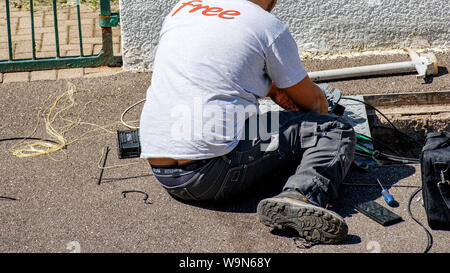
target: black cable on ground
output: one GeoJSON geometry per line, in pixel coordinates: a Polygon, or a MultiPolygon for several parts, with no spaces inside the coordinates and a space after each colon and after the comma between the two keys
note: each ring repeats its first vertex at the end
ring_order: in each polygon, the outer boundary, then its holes
{"type": "Polygon", "coordinates": [[[110,151],[109,145],[108,147],[107,145],[105,155],[102,168],[101,169],[99,177],[97,184],[100,185],[102,180],[103,175],[105,168],[108,155],[110,151]]]}
{"type": "MultiPolygon", "coordinates": [[[[146,177],[153,176],[153,174],[142,174],[144,175],[131,176],[127,177],[123,177],[107,178],[102,178],[102,183],[117,181],[121,181],[126,180],[140,178],[146,177]]],[[[96,179],[99,179],[95,177],[93,177],[96,179]]]]}
{"type": "Polygon", "coordinates": [[[373,157],[377,159],[382,159],[380,160],[386,159],[390,161],[407,164],[415,164],[420,163],[420,160],[415,158],[412,158],[400,157],[387,154],[378,151],[374,151],[373,157]]]}
{"type": "Polygon", "coordinates": [[[433,242],[433,238],[431,234],[426,227],[413,216],[411,210],[411,205],[412,201],[417,194],[418,193],[422,190],[422,186],[421,188],[417,189],[410,197],[408,204],[408,212],[411,218],[425,230],[427,237],[427,245],[425,250],[424,253],[426,253],[431,249],[433,242]]]}
{"type": "Polygon", "coordinates": [[[388,123],[392,126],[393,129],[402,135],[405,136],[411,140],[412,140],[421,147],[424,146],[414,138],[411,136],[405,133],[404,133],[397,128],[382,112],[375,107],[368,103],[364,101],[353,98],[346,97],[342,97],[341,99],[354,101],[362,103],[367,106],[373,109],[381,115],[382,115],[382,117],[386,119],[388,123]]]}
{"type": "Polygon", "coordinates": [[[18,201],[18,199],[10,197],[2,196],[0,196],[0,199],[8,200],[13,201],[18,201]]]}
{"type": "Polygon", "coordinates": [[[143,200],[145,204],[152,204],[152,202],[150,201],[148,201],[149,195],[146,193],[142,191],[138,190],[130,190],[126,191],[122,191],[122,194],[125,199],[127,197],[125,196],[129,193],[137,193],[144,194],[145,196],[143,200]]]}
{"type": "Polygon", "coordinates": [[[367,152],[355,151],[355,155],[368,158],[385,161],[388,161],[396,163],[409,164],[419,164],[421,160],[414,158],[401,157],[397,156],[391,155],[377,151],[373,151],[373,154],[368,154],[367,152]]]}
{"type": "Polygon", "coordinates": [[[58,144],[59,143],[53,140],[45,139],[41,138],[29,137],[14,137],[12,138],[6,138],[0,139],[0,142],[12,141],[23,140],[39,140],[48,142],[56,144],[58,144]]]}
{"type": "MultiPolygon", "coordinates": [[[[424,144],[422,143],[421,145],[419,141],[417,141],[416,140],[415,145],[416,143],[415,148],[417,148],[420,150],[418,151],[414,151],[415,150],[414,147],[410,147],[412,148],[407,151],[411,154],[410,155],[416,156],[418,152],[420,153],[421,149],[422,149],[424,144]]],[[[379,128],[388,129],[393,131],[397,133],[397,130],[391,127],[382,125],[375,125],[371,126],[372,129],[379,128]]],[[[408,143],[412,143],[409,141],[410,140],[405,138],[400,135],[401,139],[407,141],[408,143]]]]}

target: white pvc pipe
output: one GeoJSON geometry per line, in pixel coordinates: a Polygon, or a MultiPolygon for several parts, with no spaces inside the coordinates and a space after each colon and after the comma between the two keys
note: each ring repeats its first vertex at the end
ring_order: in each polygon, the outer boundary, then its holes
{"type": "Polygon", "coordinates": [[[419,55],[412,50],[408,49],[408,51],[412,61],[383,64],[365,66],[330,70],[313,72],[309,72],[309,77],[314,81],[319,81],[349,78],[377,75],[381,75],[411,72],[417,71],[418,73],[417,78],[422,79],[429,75],[438,75],[438,64],[436,56],[432,53],[430,53],[419,55]]]}
{"type": "Polygon", "coordinates": [[[308,73],[308,74],[312,81],[318,81],[339,79],[348,78],[368,76],[375,75],[381,75],[398,73],[415,72],[416,70],[416,64],[411,61],[406,62],[402,62],[385,64],[373,65],[357,67],[338,69],[329,70],[313,72],[308,73]]]}

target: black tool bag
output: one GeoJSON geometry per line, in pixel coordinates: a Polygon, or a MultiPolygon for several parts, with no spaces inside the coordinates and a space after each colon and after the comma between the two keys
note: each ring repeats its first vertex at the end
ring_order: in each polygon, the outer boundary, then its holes
{"type": "Polygon", "coordinates": [[[421,160],[421,168],[423,192],[423,197],[425,209],[429,226],[433,229],[450,230],[450,144],[450,132],[437,132],[435,133],[429,133],[422,151],[421,160]]]}

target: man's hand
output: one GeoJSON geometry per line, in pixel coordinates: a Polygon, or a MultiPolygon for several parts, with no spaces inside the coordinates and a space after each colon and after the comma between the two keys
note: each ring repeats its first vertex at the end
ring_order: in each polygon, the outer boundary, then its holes
{"type": "Polygon", "coordinates": [[[295,103],[289,98],[285,91],[279,89],[273,84],[271,89],[268,95],[273,101],[286,110],[298,111],[299,109],[295,103]]]}
{"type": "MultiPolygon", "coordinates": [[[[328,102],[325,96],[320,88],[314,83],[311,80],[307,75],[302,81],[293,86],[286,88],[278,89],[281,91],[286,95],[287,95],[291,102],[300,107],[322,114],[326,114],[328,111],[328,102]]],[[[268,94],[277,92],[270,90],[272,91],[268,94]]]]}

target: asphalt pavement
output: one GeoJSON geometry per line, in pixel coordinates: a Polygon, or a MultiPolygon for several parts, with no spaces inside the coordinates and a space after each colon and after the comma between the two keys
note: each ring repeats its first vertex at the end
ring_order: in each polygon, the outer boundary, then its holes
{"type": "MultiPolygon", "coordinates": [[[[341,198],[332,208],[344,217],[349,227],[349,235],[341,245],[318,245],[308,248],[297,240],[295,233],[275,231],[259,223],[255,208],[262,198],[277,194],[287,173],[281,171],[261,182],[261,185],[237,199],[218,203],[187,203],[172,199],[153,177],[146,162],[140,159],[118,159],[115,130],[128,129],[119,123],[121,113],[130,105],[144,98],[151,79],[151,73],[122,72],[107,77],[0,84],[0,138],[26,137],[35,129],[37,114],[42,106],[51,104],[57,96],[67,91],[69,81],[76,87],[75,104],[67,118],[85,121],[66,133],[65,138],[70,141],[89,136],[71,144],[61,151],[37,157],[18,158],[9,151],[18,141],[0,141],[0,196],[9,198],[0,198],[0,252],[52,252],[63,253],[78,251],[85,253],[100,252],[127,252],[168,253],[179,252],[196,253],[200,252],[259,253],[354,253],[383,252],[419,253],[424,251],[428,240],[424,230],[409,217],[408,200],[421,184],[420,165],[416,164],[373,167],[368,173],[353,168],[341,189],[341,198]],[[399,204],[391,210],[402,217],[403,221],[388,227],[384,227],[353,209],[357,203],[373,200],[387,207],[381,196],[379,187],[368,185],[376,183],[376,177],[386,184],[399,204]],[[103,152],[106,147],[110,148],[101,183],[98,185],[103,152]],[[108,125],[109,132],[99,128],[91,124],[108,125]],[[124,195],[123,191],[138,191],[124,195]]],[[[412,73],[392,76],[332,82],[347,95],[450,90],[450,58],[448,53],[437,53],[440,64],[439,75],[428,82],[418,81],[412,73]]],[[[305,59],[304,63],[307,71],[407,60],[407,55],[394,55],[324,60],[305,59]]],[[[431,252],[450,253],[450,237],[448,231],[431,231],[434,240],[431,252]]],[[[412,213],[427,226],[420,192],[412,201],[412,213]]],[[[127,113],[126,121],[138,120],[142,104],[127,113]]],[[[42,122],[33,136],[47,138],[42,122]]],[[[58,126],[64,125],[62,120],[54,122],[58,126]]]]}

